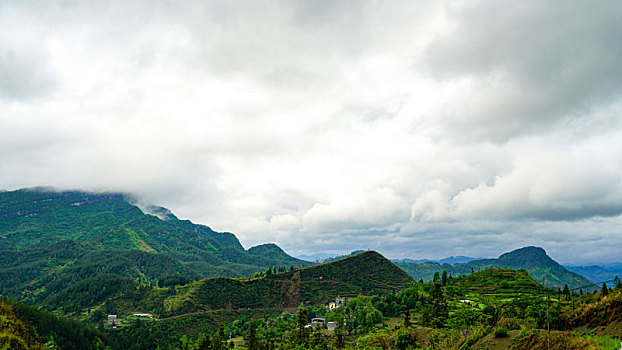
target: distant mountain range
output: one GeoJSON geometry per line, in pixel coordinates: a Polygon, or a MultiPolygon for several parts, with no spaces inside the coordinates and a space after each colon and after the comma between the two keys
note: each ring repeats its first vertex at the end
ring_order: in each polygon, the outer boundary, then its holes
{"type": "Polygon", "coordinates": [[[601,284],[606,281],[609,286],[615,285],[613,280],[617,277],[622,279],[622,265],[618,263],[615,264],[591,265],[587,266],[571,265],[564,265],[565,268],[571,271],[579,274],[585,277],[589,280],[594,283],[601,284]]]}
{"type": "Polygon", "coordinates": [[[576,289],[591,290],[597,288],[590,281],[583,276],[568,270],[548,256],[543,248],[535,247],[525,247],[501,255],[498,259],[485,259],[471,260],[465,263],[461,263],[451,264],[447,263],[427,262],[417,263],[400,261],[395,263],[416,279],[422,279],[427,282],[432,279],[435,273],[440,273],[444,271],[454,275],[462,275],[488,268],[524,269],[536,280],[540,282],[544,281],[544,285],[553,288],[564,288],[565,284],[571,289],[576,289]]]}
{"type": "Polygon", "coordinates": [[[392,261],[396,262],[419,263],[425,263],[432,262],[442,264],[450,264],[467,263],[474,260],[480,260],[484,258],[479,258],[464,256],[450,256],[450,257],[438,260],[426,259],[418,259],[418,260],[406,258],[404,259],[393,259],[392,261]]]}

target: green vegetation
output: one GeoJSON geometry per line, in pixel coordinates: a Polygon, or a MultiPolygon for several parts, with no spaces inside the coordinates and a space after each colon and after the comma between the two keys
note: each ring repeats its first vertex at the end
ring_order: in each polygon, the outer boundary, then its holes
{"type": "Polygon", "coordinates": [[[205,226],[178,219],[166,209],[152,206],[141,209],[133,204],[131,197],[121,194],[99,194],[79,192],[58,192],[39,188],[0,193],[0,281],[0,294],[34,304],[59,304],[50,299],[75,283],[104,274],[111,274],[140,280],[141,283],[157,285],[160,279],[178,275],[190,281],[216,276],[245,277],[264,271],[269,267],[301,267],[313,264],[289,256],[275,245],[265,245],[245,250],[233,234],[216,232],[205,226]]]}
{"type": "MultiPolygon", "coordinates": [[[[250,349],[465,349],[596,349],[618,350],[620,346],[619,333],[612,332],[611,323],[620,322],[620,306],[622,302],[622,290],[610,290],[608,295],[565,295],[540,285],[523,271],[489,269],[469,276],[447,277],[443,287],[443,281],[423,283],[413,282],[399,292],[382,295],[358,295],[336,309],[328,310],[321,305],[313,306],[300,305],[294,316],[240,318],[225,326],[225,333],[230,332],[235,336],[243,335],[245,340],[243,348],[250,349]],[[337,328],[330,331],[321,323],[310,326],[310,319],[322,316],[326,322],[336,322],[337,328]],[[596,323],[606,325],[587,329],[580,320],[594,319],[595,313],[602,316],[596,323]],[[466,290],[473,299],[465,300],[467,295],[458,290],[466,290]],[[573,322],[579,324],[579,328],[573,328],[573,322]],[[485,287],[485,294],[477,294],[485,287]]],[[[185,338],[187,349],[198,349],[200,336],[185,338]]]]}
{"type": "Polygon", "coordinates": [[[381,295],[401,290],[413,281],[410,277],[387,259],[375,252],[369,251],[341,260],[302,269],[277,273],[264,273],[257,277],[248,279],[210,278],[171,289],[150,289],[145,291],[144,298],[134,299],[121,296],[111,300],[125,305],[124,309],[148,309],[162,317],[166,317],[209,310],[219,310],[258,309],[295,307],[301,303],[314,304],[326,303],[338,296],[381,295]],[[159,308],[146,305],[145,300],[163,306],[159,308]]]}
{"type": "Polygon", "coordinates": [[[274,245],[269,249],[257,248],[251,252],[245,251],[233,233],[215,232],[206,226],[194,224],[187,220],[180,220],[164,208],[152,206],[143,207],[144,213],[138,206],[131,204],[135,201],[129,195],[109,193],[99,194],[79,192],[55,192],[51,190],[37,188],[5,192],[0,192],[0,231],[2,235],[3,251],[22,251],[70,240],[86,244],[85,248],[93,250],[115,251],[136,250],[140,251],[164,253],[184,264],[191,262],[202,262],[206,264],[194,264],[195,272],[201,275],[209,275],[214,273],[212,269],[201,270],[200,267],[225,265],[229,263],[244,265],[260,272],[268,266],[308,266],[312,264],[287,255],[274,245]],[[280,254],[262,254],[262,250],[263,251],[278,249],[280,254]]]}
{"type": "Polygon", "coordinates": [[[223,350],[234,346],[248,350],[298,349],[546,349],[619,349],[622,332],[622,282],[611,288],[605,285],[593,289],[585,279],[564,269],[539,248],[529,247],[510,252],[496,259],[475,260],[464,264],[398,263],[403,270],[376,252],[355,252],[315,266],[289,256],[274,244],[264,244],[245,251],[233,234],[214,232],[208,227],[181,220],[164,208],[150,206],[139,209],[128,196],[117,194],[93,194],[78,192],[52,192],[38,189],[0,193],[0,293],[54,312],[43,311],[15,301],[0,301],[0,349],[206,349],[223,350]],[[108,315],[116,315],[115,324],[106,323],[108,315]],[[576,293],[577,286],[590,293],[576,293]]]}
{"type": "Polygon", "coordinates": [[[60,318],[51,313],[42,311],[17,302],[5,300],[0,302],[0,349],[8,349],[12,350],[23,349],[65,349],[69,350],[94,349],[103,349],[112,344],[104,334],[94,328],[74,320],[60,318]]]}

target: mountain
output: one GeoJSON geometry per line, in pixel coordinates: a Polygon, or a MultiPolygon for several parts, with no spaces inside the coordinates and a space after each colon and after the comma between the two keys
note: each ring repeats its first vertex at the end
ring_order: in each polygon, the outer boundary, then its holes
{"type": "Polygon", "coordinates": [[[466,263],[474,260],[478,260],[482,258],[476,258],[464,256],[450,256],[450,257],[438,260],[426,259],[412,259],[408,258],[400,259],[392,259],[396,262],[419,263],[426,263],[430,262],[442,264],[449,264],[466,263]]]}
{"type": "Polygon", "coordinates": [[[248,251],[249,254],[266,258],[282,262],[288,262],[294,266],[300,266],[301,260],[293,257],[284,252],[280,247],[273,243],[269,243],[251,247],[248,251]]]}
{"type": "Polygon", "coordinates": [[[405,258],[403,259],[394,259],[391,261],[398,262],[417,263],[424,263],[433,262],[437,262],[436,260],[426,259],[415,259],[405,258]]]}
{"type": "Polygon", "coordinates": [[[570,271],[574,272],[581,275],[585,277],[592,282],[601,285],[604,281],[610,286],[615,285],[613,280],[617,277],[622,278],[622,267],[616,264],[614,265],[593,265],[587,266],[565,265],[564,267],[570,271]]]}
{"type": "Polygon", "coordinates": [[[447,263],[448,264],[468,263],[469,262],[475,260],[480,260],[483,258],[478,258],[463,256],[450,256],[450,257],[438,260],[437,262],[441,264],[447,263]]]}
{"type": "Polygon", "coordinates": [[[353,251],[349,254],[342,255],[338,256],[334,256],[323,259],[318,262],[322,263],[326,263],[343,259],[349,257],[354,256],[363,252],[365,251],[363,250],[357,250],[353,251]]]}
{"type": "Polygon", "coordinates": [[[436,272],[441,272],[444,270],[453,275],[469,274],[473,271],[477,271],[488,268],[523,269],[527,271],[531,277],[538,281],[545,279],[545,286],[553,288],[564,288],[564,285],[568,285],[570,289],[577,289],[589,290],[594,289],[593,284],[588,280],[579,274],[569,271],[551,258],[546,253],[542,248],[529,246],[522,248],[503,254],[498,259],[482,259],[470,261],[466,263],[452,264],[442,264],[430,262],[426,263],[413,263],[401,262],[395,263],[416,279],[431,280],[436,272]]]}
{"type": "Polygon", "coordinates": [[[214,231],[206,226],[179,219],[167,209],[151,205],[143,205],[130,195],[115,193],[91,193],[76,191],[56,191],[46,188],[35,188],[0,192],[0,281],[0,294],[35,303],[41,302],[53,294],[78,281],[105,273],[140,279],[148,283],[156,283],[159,279],[172,275],[181,275],[192,280],[216,276],[245,277],[265,270],[269,267],[305,267],[313,264],[289,256],[274,244],[246,251],[232,233],[214,231]]]}
{"type": "Polygon", "coordinates": [[[166,291],[155,289],[148,291],[138,300],[124,296],[111,300],[113,304],[123,306],[127,310],[148,310],[166,317],[203,311],[282,308],[295,307],[302,303],[314,305],[325,303],[339,296],[353,297],[360,294],[379,295],[396,292],[404,288],[413,281],[411,277],[390,261],[377,252],[367,251],[344,259],[300,269],[276,273],[267,273],[258,278],[243,279],[223,278],[208,278],[166,291]],[[153,309],[154,305],[165,305],[165,309],[159,310],[153,309]]]}
{"type": "Polygon", "coordinates": [[[321,253],[317,253],[313,254],[303,254],[296,256],[299,259],[309,261],[320,261],[332,257],[332,255],[331,254],[321,253]]]}

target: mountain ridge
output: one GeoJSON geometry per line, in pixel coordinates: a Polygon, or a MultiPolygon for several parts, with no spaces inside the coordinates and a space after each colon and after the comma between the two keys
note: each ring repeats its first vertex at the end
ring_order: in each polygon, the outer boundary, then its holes
{"type": "Polygon", "coordinates": [[[553,288],[564,288],[565,284],[571,289],[584,287],[584,290],[589,290],[595,288],[589,280],[578,274],[568,270],[547,255],[546,251],[542,247],[528,246],[501,254],[498,258],[473,260],[466,263],[452,264],[441,264],[434,262],[417,263],[397,262],[396,264],[405,270],[415,279],[431,280],[436,272],[440,273],[444,270],[451,274],[461,275],[470,273],[485,268],[491,267],[495,268],[524,269],[528,272],[532,278],[541,282],[544,278],[545,286],[553,288]]]}

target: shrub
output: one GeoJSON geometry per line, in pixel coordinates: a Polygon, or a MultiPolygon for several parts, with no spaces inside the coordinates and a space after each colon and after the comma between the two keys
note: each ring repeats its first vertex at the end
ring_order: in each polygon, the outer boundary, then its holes
{"type": "Polygon", "coordinates": [[[506,337],[508,336],[508,332],[506,328],[504,327],[499,327],[501,328],[497,328],[494,333],[495,338],[501,338],[506,337]]]}

